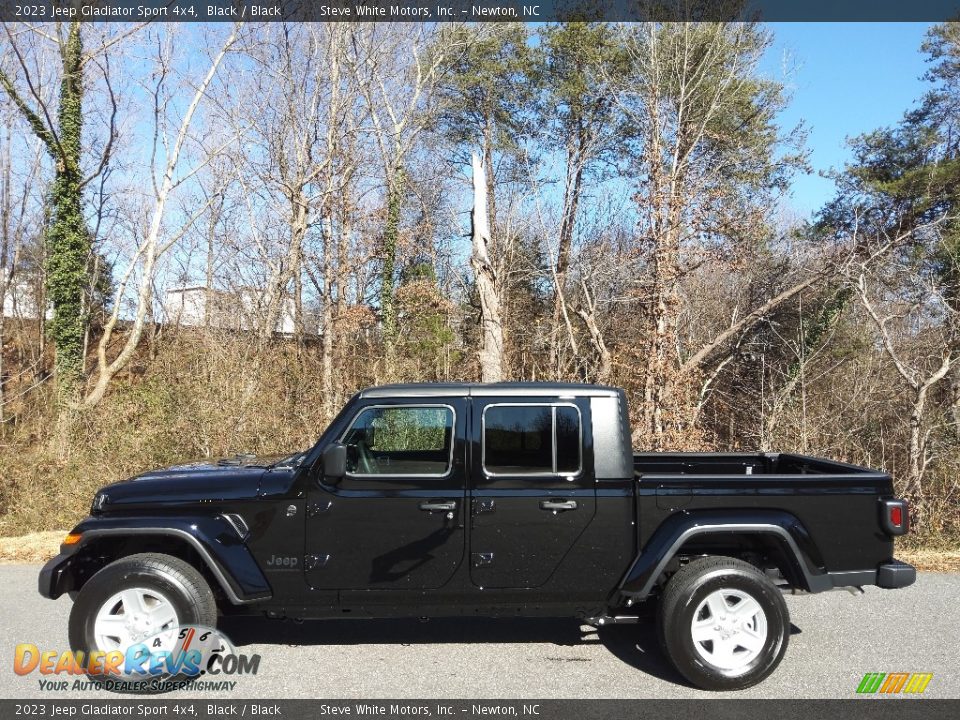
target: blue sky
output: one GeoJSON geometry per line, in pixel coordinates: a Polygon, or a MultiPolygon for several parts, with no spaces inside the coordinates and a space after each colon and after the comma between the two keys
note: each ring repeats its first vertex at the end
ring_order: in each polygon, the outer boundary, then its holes
{"type": "MultiPolygon", "coordinates": [[[[810,161],[816,172],[841,167],[851,157],[845,139],[879,127],[895,124],[926,90],[928,84],[921,80],[926,64],[919,48],[929,24],[920,23],[771,23],[775,41],[763,61],[764,72],[786,82],[792,93],[792,102],[781,118],[782,125],[789,127],[803,120],[809,131],[807,146],[811,152],[810,161]]],[[[794,181],[790,206],[807,217],[833,195],[833,182],[815,174],[797,177],[794,181]]]]}

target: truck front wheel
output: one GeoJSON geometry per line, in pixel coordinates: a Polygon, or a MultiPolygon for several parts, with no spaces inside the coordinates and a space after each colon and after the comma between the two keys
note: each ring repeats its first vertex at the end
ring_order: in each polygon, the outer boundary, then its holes
{"type": "Polygon", "coordinates": [[[184,625],[215,627],[217,616],[215,597],[203,576],[188,563],[176,557],[152,553],[141,553],[122,558],[101,569],[83,585],[74,602],[69,619],[69,636],[72,650],[85,652],[123,650],[135,643],[170,636],[175,640],[175,629],[184,625]]]}
{"type": "Polygon", "coordinates": [[[752,686],[767,677],[779,664],[787,647],[789,634],[789,615],[781,591],[755,567],[738,559],[723,557],[703,557],[685,564],[668,582],[660,602],[658,620],[660,642],[667,656],[679,672],[694,685],[709,690],[735,690],[752,686]]]}

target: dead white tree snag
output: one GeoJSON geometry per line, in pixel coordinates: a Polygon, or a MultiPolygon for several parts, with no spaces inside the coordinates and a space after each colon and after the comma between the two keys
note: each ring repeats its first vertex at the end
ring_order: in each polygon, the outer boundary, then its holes
{"type": "Polygon", "coordinates": [[[472,171],[474,203],[471,215],[472,225],[472,250],[471,265],[474,272],[481,309],[481,347],[479,353],[482,382],[500,382],[503,378],[503,331],[496,275],[488,254],[490,234],[487,210],[487,186],[484,167],[478,155],[474,153],[472,157],[472,171]]]}

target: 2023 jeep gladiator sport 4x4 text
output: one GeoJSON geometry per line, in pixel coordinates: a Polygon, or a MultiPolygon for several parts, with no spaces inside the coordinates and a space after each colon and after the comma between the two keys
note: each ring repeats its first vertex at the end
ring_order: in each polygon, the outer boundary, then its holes
{"type": "Polygon", "coordinates": [[[846,464],[792,454],[632,453],[625,392],[616,388],[571,384],[412,384],[372,388],[355,395],[311,449],[287,457],[230,459],[173,466],[105,487],[96,494],[90,515],[69,534],[58,555],[41,570],[38,589],[48,599],[71,593],[70,643],[78,651],[123,649],[146,633],[181,624],[215,626],[218,613],[301,618],[473,615],[494,616],[573,616],[596,624],[636,620],[640,603],[655,601],[661,645],[672,663],[692,683],[707,689],[734,689],[756,684],[776,668],[786,648],[790,629],[784,591],[820,592],[840,587],[900,588],[915,582],[915,568],[894,559],[894,538],[908,531],[907,505],[894,497],[890,475],[846,464]]]}

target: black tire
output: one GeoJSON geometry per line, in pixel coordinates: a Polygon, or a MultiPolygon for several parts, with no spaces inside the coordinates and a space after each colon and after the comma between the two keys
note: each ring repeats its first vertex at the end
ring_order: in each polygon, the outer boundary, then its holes
{"type": "MultiPolygon", "coordinates": [[[[176,557],[155,553],[142,553],[124,557],[105,566],[87,581],[76,596],[69,618],[69,638],[71,649],[85,654],[98,649],[94,636],[94,626],[98,611],[109,598],[123,589],[136,587],[156,590],[163,594],[175,608],[179,624],[216,628],[217,608],[214,595],[209,585],[199,571],[186,562],[176,557]]],[[[105,680],[95,675],[88,675],[91,680],[105,680]]]]}
{"type": "MultiPolygon", "coordinates": [[[[757,684],[772,673],[780,663],[788,645],[790,621],[787,606],[779,589],[755,567],[738,559],[726,557],[703,557],[685,564],[668,582],[660,602],[658,612],[658,630],[661,646],[674,667],[692,684],[707,690],[738,690],[757,684]],[[763,613],[763,621],[766,626],[766,639],[753,659],[736,668],[724,667],[713,664],[704,656],[714,647],[711,641],[700,642],[699,649],[694,642],[692,625],[699,608],[701,613],[698,617],[710,620],[710,609],[700,607],[708,597],[719,590],[733,590],[732,599],[743,593],[756,601],[763,613]]],[[[756,615],[750,622],[749,629],[755,634],[760,621],[756,615]]],[[[738,646],[731,653],[744,652],[744,660],[749,653],[746,647],[738,646]]],[[[735,613],[736,604],[727,606],[735,613]]]]}

